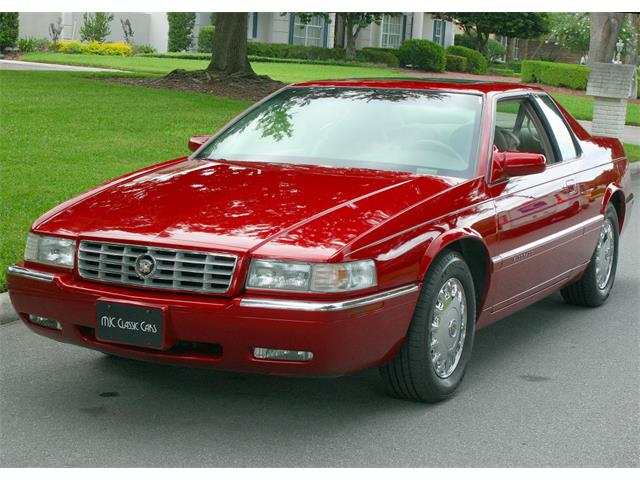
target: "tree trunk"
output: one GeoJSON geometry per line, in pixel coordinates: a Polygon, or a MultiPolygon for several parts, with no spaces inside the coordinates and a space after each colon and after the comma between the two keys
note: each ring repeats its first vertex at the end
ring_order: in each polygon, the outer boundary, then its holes
{"type": "Polygon", "coordinates": [[[343,17],[338,14],[335,17],[334,45],[334,47],[340,48],[344,48],[345,44],[345,25],[343,17]]]}
{"type": "Polygon", "coordinates": [[[212,59],[207,69],[209,72],[220,73],[227,75],[250,76],[256,76],[248,60],[247,53],[247,39],[248,17],[246,12],[235,13],[221,12],[217,12],[216,19],[212,59]]]}
{"type": "Polygon", "coordinates": [[[356,56],[356,38],[357,32],[354,32],[354,25],[348,16],[345,20],[345,24],[346,28],[345,31],[345,36],[346,44],[345,46],[346,52],[345,52],[347,60],[355,60],[356,56]]]}
{"type": "Polygon", "coordinates": [[[507,38],[506,57],[506,61],[509,62],[514,60],[515,52],[515,38],[509,37],[507,38]]]}
{"type": "Polygon", "coordinates": [[[606,12],[602,13],[590,13],[590,33],[589,56],[589,63],[608,63],[612,62],[616,49],[615,47],[624,17],[625,13],[619,13],[606,12]]]}

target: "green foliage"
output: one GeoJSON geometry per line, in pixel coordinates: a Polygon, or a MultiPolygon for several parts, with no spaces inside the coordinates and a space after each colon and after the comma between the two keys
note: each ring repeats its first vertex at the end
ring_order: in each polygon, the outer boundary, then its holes
{"type": "Polygon", "coordinates": [[[498,67],[490,67],[487,72],[488,74],[493,75],[503,76],[510,77],[519,77],[519,74],[510,69],[506,68],[498,67]]]}
{"type": "Polygon", "coordinates": [[[405,66],[410,66],[416,69],[425,71],[440,72],[444,71],[445,67],[445,52],[441,45],[431,41],[418,39],[405,40],[401,45],[398,53],[400,65],[405,66]]]}
{"type": "Polygon", "coordinates": [[[555,42],[571,51],[583,54],[588,52],[589,48],[590,32],[590,22],[589,13],[583,12],[576,13],[572,12],[566,12],[562,13],[554,13],[550,14],[550,31],[549,40],[555,42]]]}
{"type": "Polygon", "coordinates": [[[486,73],[488,65],[486,58],[478,51],[466,47],[453,45],[446,48],[446,54],[465,57],[467,61],[467,73],[482,74],[486,73]]]}
{"type": "Polygon", "coordinates": [[[547,13],[534,13],[518,12],[500,13],[496,12],[486,13],[459,12],[439,14],[444,18],[457,22],[468,36],[475,41],[475,49],[485,53],[490,34],[493,33],[509,37],[522,38],[537,38],[549,30],[547,13]]]}
{"type": "Polygon", "coordinates": [[[114,18],[113,14],[104,12],[98,12],[94,13],[83,13],[83,23],[80,30],[81,39],[86,42],[93,41],[104,42],[107,36],[111,33],[110,30],[109,24],[114,18]]]}
{"type": "Polygon", "coordinates": [[[156,49],[153,46],[149,45],[132,45],[132,54],[135,55],[145,55],[152,54],[156,53],[156,49]]]}
{"type": "Polygon", "coordinates": [[[398,49],[368,48],[364,48],[356,52],[356,60],[361,62],[379,64],[383,64],[389,67],[395,68],[399,66],[399,61],[398,57],[399,53],[398,49]]]}
{"type": "Polygon", "coordinates": [[[193,42],[193,31],[195,24],[196,14],[192,12],[169,12],[167,15],[169,25],[168,40],[168,51],[173,52],[189,50],[193,42]]]}
{"type": "Polygon", "coordinates": [[[461,72],[465,72],[467,69],[467,59],[462,56],[446,54],[446,70],[448,71],[461,72]]]}
{"type": "Polygon", "coordinates": [[[345,50],[341,48],[332,48],[332,49],[314,46],[291,45],[285,44],[276,44],[256,42],[248,42],[247,47],[247,54],[263,57],[280,58],[292,58],[314,60],[345,60],[345,50]]]}
{"type": "Polygon", "coordinates": [[[527,60],[522,62],[521,77],[522,81],[528,83],[541,83],[552,86],[572,88],[578,90],[586,90],[590,70],[587,66],[581,65],[556,63],[540,61],[531,61],[527,60]]]}
{"type": "Polygon", "coordinates": [[[477,45],[476,39],[472,35],[468,34],[456,34],[454,38],[454,45],[461,46],[472,49],[476,49],[477,45]]]}
{"type": "Polygon", "coordinates": [[[499,42],[493,39],[489,39],[487,44],[485,56],[489,62],[494,62],[505,55],[506,55],[507,51],[505,47],[499,42]]]}
{"type": "Polygon", "coordinates": [[[19,13],[15,12],[0,12],[0,52],[9,47],[15,47],[18,39],[19,29],[19,13]]]}
{"type": "Polygon", "coordinates": [[[521,61],[508,61],[510,62],[505,62],[504,66],[509,69],[517,73],[520,73],[522,65],[521,61]]]}
{"type": "Polygon", "coordinates": [[[215,30],[215,26],[202,26],[199,33],[198,38],[198,52],[211,53],[213,50],[213,41],[215,30]]]}
{"type": "Polygon", "coordinates": [[[101,42],[93,41],[85,44],[75,41],[60,41],[54,44],[56,50],[61,53],[70,54],[110,55],[115,56],[128,56],[132,55],[132,46],[123,42],[101,42]]]}
{"type": "Polygon", "coordinates": [[[17,43],[18,48],[20,52],[25,53],[37,51],[48,51],[51,47],[51,42],[47,39],[39,39],[31,37],[19,39],[17,43]]]}

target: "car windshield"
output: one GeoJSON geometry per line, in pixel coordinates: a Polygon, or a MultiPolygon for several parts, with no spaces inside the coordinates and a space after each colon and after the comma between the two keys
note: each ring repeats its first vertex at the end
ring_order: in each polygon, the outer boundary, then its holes
{"type": "Polygon", "coordinates": [[[409,90],[376,88],[311,87],[294,87],[285,90],[257,106],[221,133],[199,154],[199,158],[330,166],[334,167],[363,168],[471,178],[475,172],[482,100],[480,95],[427,90],[409,90]]]}

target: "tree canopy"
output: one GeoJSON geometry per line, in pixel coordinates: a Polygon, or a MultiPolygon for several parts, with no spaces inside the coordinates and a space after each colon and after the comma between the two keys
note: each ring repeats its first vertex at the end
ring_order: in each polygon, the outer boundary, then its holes
{"type": "Polygon", "coordinates": [[[490,33],[517,38],[537,38],[548,31],[548,14],[542,13],[513,12],[509,13],[479,13],[459,12],[457,13],[442,13],[437,15],[447,19],[457,21],[466,34],[474,38],[478,50],[485,54],[490,33]]]}

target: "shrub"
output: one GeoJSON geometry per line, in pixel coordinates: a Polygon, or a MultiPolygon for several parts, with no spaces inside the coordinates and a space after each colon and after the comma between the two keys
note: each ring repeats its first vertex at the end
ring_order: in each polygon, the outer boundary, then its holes
{"type": "Polygon", "coordinates": [[[475,40],[472,36],[465,34],[456,34],[454,38],[454,45],[466,47],[472,49],[476,49],[476,45],[475,40]]]}
{"type": "Polygon", "coordinates": [[[521,73],[521,61],[508,61],[510,62],[505,62],[504,66],[509,69],[517,73],[521,73]]]}
{"type": "Polygon", "coordinates": [[[132,45],[132,54],[135,55],[148,54],[152,54],[156,53],[156,49],[150,45],[149,45],[143,44],[145,45],[132,45]]]}
{"type": "Polygon", "coordinates": [[[455,55],[451,55],[447,54],[446,57],[446,70],[448,71],[461,72],[465,72],[467,69],[467,59],[464,57],[455,55]]]}
{"type": "Polygon", "coordinates": [[[465,57],[467,61],[467,72],[477,74],[482,74],[486,73],[488,64],[486,59],[480,52],[466,47],[453,45],[455,46],[449,46],[446,51],[447,54],[465,57]]]}
{"type": "Polygon", "coordinates": [[[192,12],[171,12],[167,14],[169,26],[168,41],[168,51],[172,52],[179,51],[185,51],[189,49],[193,42],[193,29],[195,24],[196,14],[192,12]]]}
{"type": "Polygon", "coordinates": [[[128,56],[132,55],[132,47],[128,44],[123,42],[107,43],[102,43],[93,41],[86,45],[83,53],[95,54],[99,55],[124,56],[128,56]]]}
{"type": "Polygon", "coordinates": [[[393,54],[399,50],[395,49],[369,48],[364,48],[356,52],[356,59],[359,61],[369,63],[382,64],[393,68],[399,66],[399,60],[397,54],[393,54]]]}
{"type": "Polygon", "coordinates": [[[567,64],[539,61],[531,61],[527,60],[522,62],[521,75],[521,81],[529,83],[541,83],[552,86],[565,87],[580,90],[586,90],[590,70],[587,66],[581,65],[567,64]]]}
{"type": "Polygon", "coordinates": [[[94,13],[83,13],[83,23],[80,30],[80,36],[83,41],[92,41],[103,42],[110,33],[109,23],[113,20],[114,17],[112,13],[98,12],[94,13]]]}
{"type": "Polygon", "coordinates": [[[213,41],[215,30],[215,26],[202,26],[199,33],[198,38],[198,52],[207,53],[211,53],[213,50],[213,41]]]}
{"type": "Polygon", "coordinates": [[[489,39],[487,44],[487,48],[486,57],[490,63],[507,54],[506,48],[499,42],[493,39],[489,39]]]}
{"type": "Polygon", "coordinates": [[[50,49],[51,45],[50,41],[47,39],[38,39],[31,37],[23,39],[19,39],[17,45],[20,52],[25,53],[37,51],[46,51],[50,49]]]}
{"type": "Polygon", "coordinates": [[[9,47],[15,47],[18,39],[19,27],[19,14],[16,12],[0,12],[0,52],[9,47]]]}
{"type": "Polygon", "coordinates": [[[291,45],[285,44],[275,44],[256,42],[248,42],[247,47],[247,54],[261,57],[278,58],[302,59],[311,60],[344,60],[346,56],[344,48],[326,48],[314,46],[291,45]]]}
{"type": "Polygon", "coordinates": [[[83,53],[86,49],[86,45],[83,44],[77,41],[71,41],[59,40],[55,45],[56,50],[61,53],[72,54],[79,54],[83,53]]]}
{"type": "Polygon", "coordinates": [[[418,69],[426,71],[441,72],[445,70],[445,56],[444,49],[437,43],[426,40],[416,39],[403,41],[399,49],[399,63],[403,66],[411,66],[418,69]]]}

